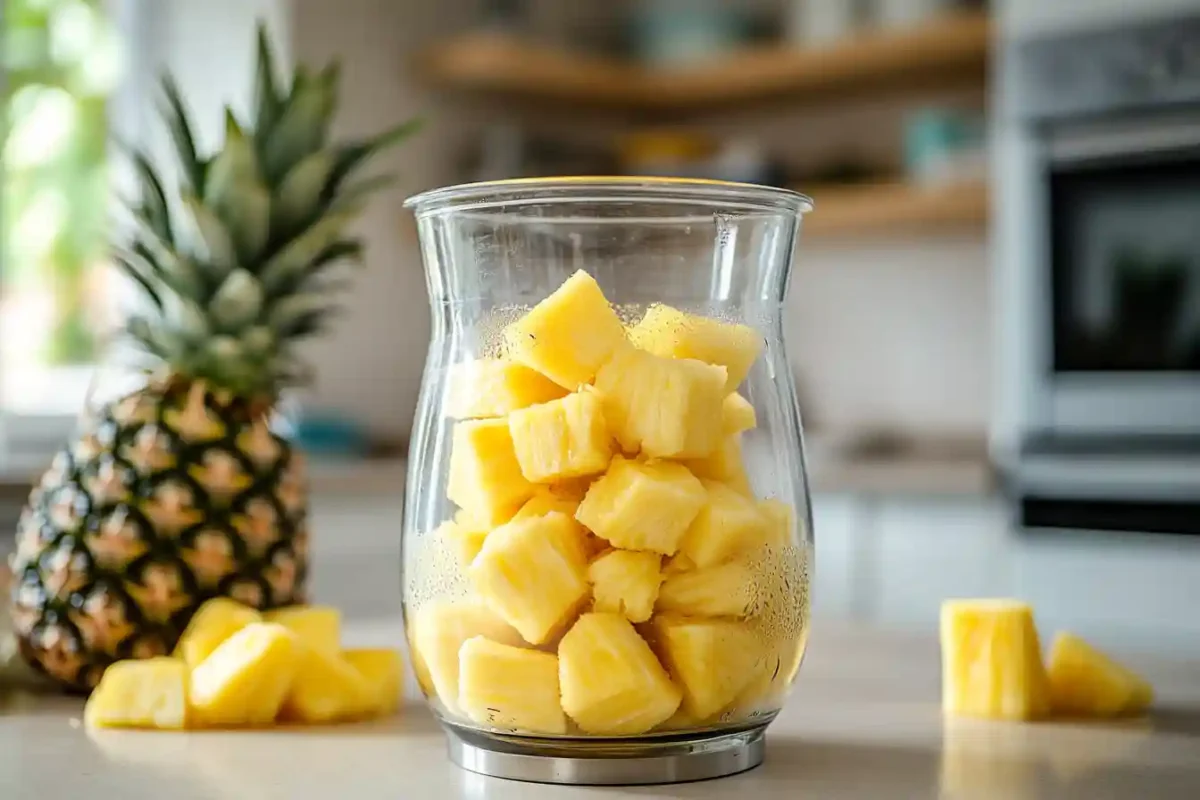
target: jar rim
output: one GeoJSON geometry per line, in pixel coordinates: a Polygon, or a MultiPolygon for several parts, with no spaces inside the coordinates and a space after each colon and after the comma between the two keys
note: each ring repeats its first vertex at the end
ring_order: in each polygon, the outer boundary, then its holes
{"type": "Polygon", "coordinates": [[[551,202],[569,202],[669,200],[688,201],[725,207],[734,212],[783,212],[799,216],[812,210],[813,202],[810,197],[790,189],[712,179],[645,176],[558,176],[554,177],[508,179],[456,184],[426,191],[405,199],[404,206],[420,217],[449,212],[474,211],[551,202]]]}

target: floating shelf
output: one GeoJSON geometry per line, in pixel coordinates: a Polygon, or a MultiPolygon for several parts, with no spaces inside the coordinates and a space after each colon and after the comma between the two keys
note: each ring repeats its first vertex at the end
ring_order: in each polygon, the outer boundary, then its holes
{"type": "Polygon", "coordinates": [[[837,93],[901,90],[914,86],[983,85],[989,58],[991,27],[986,14],[958,12],[911,30],[867,33],[840,44],[810,49],[777,46],[747,49],[694,67],[650,68],[623,61],[553,49],[499,34],[473,34],[450,40],[427,51],[419,65],[430,81],[445,88],[520,97],[538,101],[621,108],[644,112],[690,112],[767,98],[803,102],[837,93]]]}
{"type": "Polygon", "coordinates": [[[887,184],[865,184],[860,186],[796,187],[814,198],[814,211],[804,219],[802,237],[839,237],[888,233],[944,231],[950,229],[978,229],[986,226],[989,213],[989,190],[985,182],[933,187],[914,186],[901,183],[887,184]]]}

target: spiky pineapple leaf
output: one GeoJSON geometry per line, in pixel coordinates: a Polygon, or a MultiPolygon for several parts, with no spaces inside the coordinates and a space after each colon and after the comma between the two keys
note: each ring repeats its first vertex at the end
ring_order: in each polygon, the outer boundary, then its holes
{"type": "Polygon", "coordinates": [[[358,240],[343,239],[334,242],[322,250],[309,264],[305,270],[286,281],[278,284],[268,295],[268,308],[277,300],[289,297],[316,284],[316,279],[323,275],[331,268],[340,263],[348,262],[360,267],[364,264],[364,248],[358,240]]]}
{"type": "Polygon", "coordinates": [[[267,246],[270,226],[270,193],[261,181],[260,165],[254,147],[231,112],[227,111],[225,145],[210,166],[204,192],[204,204],[213,208],[231,235],[239,263],[249,265],[257,263],[267,246]]]}
{"type": "Polygon", "coordinates": [[[289,171],[305,157],[319,150],[325,143],[336,99],[340,67],[336,62],[326,67],[315,79],[309,79],[304,71],[298,69],[289,98],[275,127],[268,138],[264,153],[264,169],[268,183],[277,187],[289,171]]]}
{"type": "Polygon", "coordinates": [[[358,180],[347,185],[336,197],[330,207],[330,211],[335,211],[341,208],[364,206],[367,199],[378,192],[394,185],[397,181],[397,176],[389,174],[381,174],[358,180]]]}
{"type": "Polygon", "coordinates": [[[325,202],[331,202],[339,192],[344,181],[374,155],[396,144],[414,134],[425,122],[419,118],[413,118],[389,130],[367,140],[339,146],[336,150],[337,156],[335,166],[325,193],[325,202]]]}
{"type": "Polygon", "coordinates": [[[231,272],[223,281],[211,299],[208,310],[210,317],[219,329],[225,331],[236,331],[248,325],[258,317],[264,303],[264,293],[260,282],[247,270],[238,268],[231,272]]]}
{"type": "Polygon", "coordinates": [[[326,215],[286,245],[266,263],[259,275],[265,290],[270,297],[277,297],[278,290],[302,277],[306,270],[323,251],[339,239],[344,228],[356,215],[351,212],[326,215]]]}
{"type": "Polygon", "coordinates": [[[152,265],[164,283],[179,295],[197,297],[203,295],[205,283],[199,271],[192,261],[172,247],[170,243],[164,242],[152,228],[142,220],[138,220],[140,236],[133,246],[134,251],[148,263],[152,265]]]}
{"type": "Polygon", "coordinates": [[[159,311],[164,307],[162,297],[157,288],[155,279],[144,272],[142,267],[138,266],[133,258],[124,253],[118,251],[111,254],[113,259],[122,272],[136,282],[159,311]]]}
{"type": "Polygon", "coordinates": [[[278,120],[283,107],[283,99],[276,82],[275,61],[265,24],[261,20],[257,27],[255,95],[255,141],[260,151],[264,148],[278,120]]]}
{"type": "Polygon", "coordinates": [[[163,241],[170,243],[174,241],[167,198],[162,183],[153,167],[143,153],[135,151],[130,154],[140,185],[140,201],[134,210],[135,214],[141,216],[163,241]]]}
{"type": "Polygon", "coordinates": [[[334,166],[334,154],[328,150],[320,150],[301,160],[285,177],[277,192],[271,210],[271,241],[288,241],[306,224],[310,222],[321,210],[320,201],[334,166]]]}
{"type": "Polygon", "coordinates": [[[205,171],[204,164],[198,157],[193,131],[186,108],[174,79],[168,73],[162,76],[162,87],[169,107],[163,111],[163,115],[167,123],[180,163],[184,180],[194,191],[199,192],[205,184],[205,171]]]}
{"type": "Polygon", "coordinates": [[[185,194],[181,201],[190,216],[204,250],[202,254],[213,278],[221,278],[235,268],[238,259],[231,234],[224,224],[210,208],[202,203],[193,195],[185,194]]]}

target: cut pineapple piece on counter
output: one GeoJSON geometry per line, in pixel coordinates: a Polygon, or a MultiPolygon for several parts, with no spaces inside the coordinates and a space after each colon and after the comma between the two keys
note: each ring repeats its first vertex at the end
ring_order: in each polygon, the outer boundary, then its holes
{"type": "Polygon", "coordinates": [[[642,463],[615,456],[604,476],[594,482],[576,512],[576,518],[596,534],[617,547],[633,550],[647,550],[670,556],[678,550],[680,541],[705,502],[706,494],[704,487],[684,466],[668,462],[642,463]]]}
{"type": "Polygon", "coordinates": [[[474,637],[464,642],[459,653],[460,690],[459,706],[468,717],[478,723],[496,728],[539,733],[562,734],[566,733],[566,723],[560,699],[559,684],[559,658],[553,654],[505,645],[483,637],[474,637]]]}
{"type": "Polygon", "coordinates": [[[1000,719],[1029,719],[1044,716],[1049,709],[1049,691],[1031,606],[1018,601],[1002,600],[955,600],[943,602],[941,613],[940,631],[943,675],[943,709],[946,713],[1000,719]]]}
{"type": "Polygon", "coordinates": [[[175,652],[189,667],[193,668],[205,659],[226,639],[248,624],[261,621],[261,615],[256,610],[227,598],[220,597],[206,601],[192,617],[179,640],[175,652]]]}
{"type": "Polygon", "coordinates": [[[502,417],[513,411],[563,397],[568,391],[535,370],[513,361],[489,358],[471,361],[456,365],[450,370],[448,414],[455,419],[502,417]]]}
{"type": "Polygon", "coordinates": [[[704,480],[703,485],[707,493],[705,501],[680,543],[680,552],[686,555],[699,567],[714,566],[740,553],[758,550],[765,543],[767,535],[767,522],[759,511],[756,503],[720,482],[704,480]]]}
{"type": "Polygon", "coordinates": [[[611,430],[626,453],[658,458],[702,458],[710,455],[719,443],[722,433],[720,422],[724,397],[725,369],[695,360],[679,360],[657,356],[634,348],[619,349],[596,375],[596,388],[601,394],[605,415],[611,430]]]}
{"type": "Polygon", "coordinates": [[[340,649],[341,613],[338,609],[326,606],[307,605],[286,607],[267,612],[263,615],[264,621],[282,625],[292,631],[307,645],[328,652],[336,652],[340,649]]]}
{"type": "Polygon", "coordinates": [[[754,667],[759,661],[759,646],[757,638],[742,623],[716,619],[694,619],[672,615],[655,616],[653,623],[655,641],[671,674],[682,685],[684,709],[696,720],[707,720],[720,712],[737,698],[755,677],[754,667]]]}
{"type": "Polygon", "coordinates": [[[672,575],[663,582],[658,595],[657,610],[693,616],[746,618],[754,613],[757,601],[757,583],[755,570],[745,561],[737,560],[711,567],[701,568],[672,575]]]}
{"type": "Polygon", "coordinates": [[[652,552],[613,550],[596,558],[588,567],[588,577],[593,587],[594,607],[596,611],[619,614],[636,623],[647,622],[651,617],[662,580],[660,555],[652,552]]]}
{"type": "Polygon", "coordinates": [[[774,549],[778,550],[791,546],[799,541],[793,537],[796,524],[796,517],[793,508],[784,502],[774,499],[768,499],[758,502],[758,510],[766,522],[765,533],[765,544],[774,549]]]}
{"type": "Polygon", "coordinates": [[[557,511],[543,516],[515,520],[492,531],[468,572],[478,594],[530,644],[542,644],[550,639],[565,626],[587,597],[589,586],[587,582],[582,528],[573,520],[557,511]]]}
{"type": "Polygon", "coordinates": [[[469,566],[480,551],[489,532],[489,528],[476,521],[465,511],[460,510],[455,515],[454,520],[445,522],[435,531],[435,535],[446,537],[455,543],[461,564],[464,568],[469,566]]]}
{"type": "Polygon", "coordinates": [[[611,458],[614,445],[603,414],[598,394],[586,390],[570,394],[563,398],[516,411],[509,415],[508,420],[517,460],[524,477],[532,482],[542,484],[603,473],[611,458]]]}
{"type": "Polygon", "coordinates": [[[446,495],[481,525],[490,527],[508,521],[517,510],[534,493],[534,485],[524,478],[517,461],[508,424],[506,418],[459,422],[454,426],[446,495]]]}
{"type": "Polygon", "coordinates": [[[267,725],[274,721],[299,666],[302,644],[294,633],[281,625],[270,623],[251,623],[238,631],[226,640],[192,671],[189,689],[189,703],[199,724],[211,726],[267,725]]]}
{"type": "Polygon", "coordinates": [[[399,706],[402,688],[402,660],[399,652],[391,649],[351,648],[343,651],[342,655],[345,660],[356,669],[366,682],[370,695],[365,714],[372,716],[383,716],[393,714],[399,706]]]}
{"type": "Polygon", "coordinates": [[[459,693],[459,649],[464,641],[479,635],[500,643],[514,645],[523,644],[523,640],[515,630],[477,599],[426,605],[417,610],[410,620],[410,637],[415,672],[427,674],[429,686],[423,686],[427,693],[435,695],[447,709],[456,713],[459,693]]]}
{"type": "Polygon", "coordinates": [[[757,419],[754,407],[740,394],[733,392],[725,397],[722,407],[722,428],[726,436],[740,433],[757,427],[757,419]]]}
{"type": "Polygon", "coordinates": [[[177,730],[185,728],[188,720],[187,701],[188,667],[181,659],[166,657],[157,657],[148,659],[118,661],[108,666],[99,683],[88,698],[84,713],[84,721],[89,727],[110,728],[133,727],[177,730]]]}
{"type": "Polygon", "coordinates": [[[749,497],[754,495],[745,466],[740,435],[735,434],[726,436],[715,450],[706,458],[685,460],[684,464],[699,478],[713,480],[727,485],[736,491],[749,497]]]}
{"type": "Polygon", "coordinates": [[[688,314],[664,304],[653,304],[646,312],[641,321],[630,330],[629,337],[635,346],[657,355],[679,359],[696,359],[710,364],[723,366],[728,372],[726,390],[732,392],[740,385],[763,349],[763,337],[751,327],[743,324],[726,322],[706,317],[688,314]]]}
{"type": "Polygon", "coordinates": [[[574,391],[581,385],[591,383],[597,371],[617,349],[628,346],[624,327],[593,277],[580,270],[520,319],[505,330],[504,336],[509,356],[541,373],[569,391],[574,391]]]}
{"type": "Polygon", "coordinates": [[[1073,634],[1061,632],[1053,640],[1047,667],[1051,702],[1054,711],[1059,713],[1100,716],[1104,717],[1140,713],[1148,707],[1153,698],[1153,690],[1147,682],[1073,634]]]}
{"type": "Polygon", "coordinates": [[[280,719],[291,722],[320,724],[360,717],[368,713],[375,699],[374,691],[362,674],[338,652],[311,646],[302,640],[298,656],[299,664],[279,712],[280,719]]]}
{"type": "Polygon", "coordinates": [[[624,616],[608,613],[583,614],[559,644],[559,672],[563,710],[587,733],[601,735],[634,735],[646,732],[671,717],[681,702],[681,692],[672,682],[650,648],[624,616]]]}

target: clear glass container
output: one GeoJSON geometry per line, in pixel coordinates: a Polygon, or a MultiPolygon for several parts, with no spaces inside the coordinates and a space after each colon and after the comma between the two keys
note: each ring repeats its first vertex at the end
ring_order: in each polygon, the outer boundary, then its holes
{"type": "Polygon", "coordinates": [[[799,668],[806,644],[813,570],[813,539],[797,396],[784,344],[781,318],[801,216],[812,207],[807,197],[785,190],[701,180],[625,178],[554,178],[473,184],[435,190],[408,200],[417,218],[432,312],[432,335],[411,443],[403,537],[404,610],[413,665],[430,704],[450,734],[451,756],[469,769],[494,775],[561,782],[638,783],[710,777],[749,768],[761,760],[763,730],[780,710],[799,668]]]}

